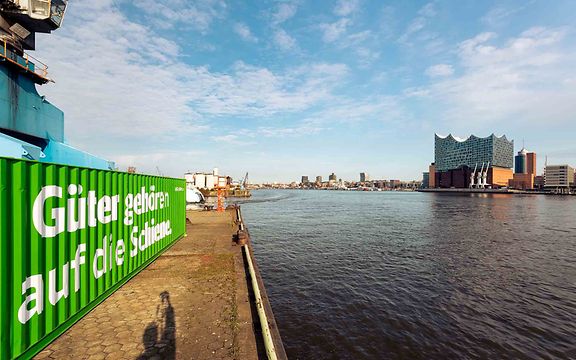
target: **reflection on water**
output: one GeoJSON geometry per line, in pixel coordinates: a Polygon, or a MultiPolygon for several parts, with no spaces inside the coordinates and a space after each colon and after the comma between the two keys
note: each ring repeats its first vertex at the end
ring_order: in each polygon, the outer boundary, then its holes
{"type": "Polygon", "coordinates": [[[288,353],[290,358],[317,359],[407,358],[414,359],[479,358],[576,358],[576,220],[576,198],[490,194],[455,194],[382,193],[313,191],[255,191],[253,200],[243,205],[243,214],[250,228],[257,256],[288,353]]]}

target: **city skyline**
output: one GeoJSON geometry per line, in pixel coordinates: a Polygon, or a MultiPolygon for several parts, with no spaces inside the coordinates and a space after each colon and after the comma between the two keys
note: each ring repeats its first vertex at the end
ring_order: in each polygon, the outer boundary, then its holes
{"type": "Polygon", "coordinates": [[[552,164],[576,164],[575,125],[572,118],[576,110],[576,80],[571,71],[575,62],[574,2],[518,1],[445,1],[417,2],[337,1],[322,3],[298,1],[233,2],[205,0],[187,3],[174,0],[130,2],[124,0],[91,2],[83,0],[71,2],[63,27],[49,36],[39,35],[38,48],[33,55],[47,64],[57,85],[44,85],[38,90],[65,113],[69,143],[116,162],[123,171],[130,165],[145,173],[156,173],[157,165],[164,174],[181,177],[185,171],[218,168],[238,179],[248,170],[252,182],[295,181],[303,174],[326,176],[334,171],[341,179],[356,179],[361,171],[376,179],[418,180],[433,160],[434,134],[468,136],[505,135],[515,142],[515,152],[524,138],[526,148],[540,155],[537,173],[541,174],[546,155],[552,164]]]}

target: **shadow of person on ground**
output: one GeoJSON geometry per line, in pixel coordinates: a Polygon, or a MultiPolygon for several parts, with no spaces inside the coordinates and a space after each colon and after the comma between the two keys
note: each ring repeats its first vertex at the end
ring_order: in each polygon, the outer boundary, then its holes
{"type": "Polygon", "coordinates": [[[160,303],[157,307],[156,316],[156,320],[147,325],[142,336],[142,342],[145,350],[137,357],[137,360],[146,360],[152,358],[158,358],[168,360],[175,360],[176,350],[175,329],[176,331],[175,314],[174,309],[171,304],[168,291],[163,291],[160,295],[160,303]]]}

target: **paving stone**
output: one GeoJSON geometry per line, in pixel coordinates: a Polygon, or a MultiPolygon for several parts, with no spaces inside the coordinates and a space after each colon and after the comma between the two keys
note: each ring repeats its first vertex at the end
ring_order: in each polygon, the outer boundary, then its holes
{"type": "Polygon", "coordinates": [[[242,319],[250,325],[240,325],[237,310],[242,306],[245,312],[250,314],[246,291],[237,284],[246,275],[237,273],[237,262],[242,260],[240,247],[232,246],[233,222],[234,211],[221,212],[199,212],[192,214],[192,222],[187,224],[187,236],[182,238],[154,262],[118,290],[38,355],[36,359],[213,359],[257,359],[255,342],[250,319],[242,319]],[[239,358],[237,349],[242,350],[239,358]]]}

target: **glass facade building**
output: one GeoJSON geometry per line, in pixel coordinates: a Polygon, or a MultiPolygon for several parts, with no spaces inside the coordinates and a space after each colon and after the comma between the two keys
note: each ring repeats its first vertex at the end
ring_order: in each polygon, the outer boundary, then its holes
{"type": "Polygon", "coordinates": [[[466,166],[473,169],[477,166],[479,171],[483,163],[485,167],[489,162],[491,167],[512,168],[514,165],[514,142],[509,140],[504,136],[498,137],[493,134],[483,138],[472,135],[465,140],[454,137],[451,134],[445,137],[435,134],[435,161],[436,171],[446,171],[460,168],[466,166]]]}
{"type": "Polygon", "coordinates": [[[528,173],[527,170],[527,152],[525,149],[521,149],[515,157],[515,173],[520,174],[528,173]]]}

